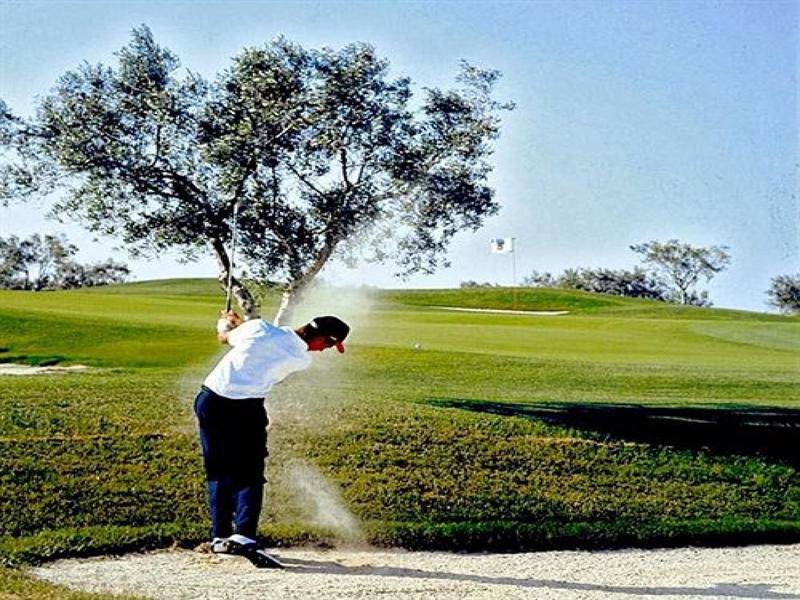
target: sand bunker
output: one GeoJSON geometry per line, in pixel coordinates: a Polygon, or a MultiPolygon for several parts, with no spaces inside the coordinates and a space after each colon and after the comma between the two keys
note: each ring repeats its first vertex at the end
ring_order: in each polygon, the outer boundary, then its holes
{"type": "Polygon", "coordinates": [[[57,373],[81,372],[90,368],[83,365],[76,365],[63,367],[59,366],[36,366],[17,364],[0,364],[0,376],[5,375],[15,375],[24,376],[57,373]]]}
{"type": "Polygon", "coordinates": [[[219,599],[252,600],[270,598],[285,600],[389,599],[397,598],[421,600],[574,599],[633,599],[651,598],[682,600],[718,598],[800,598],[800,545],[732,548],[693,548],[591,552],[569,551],[505,554],[458,554],[442,552],[282,549],[274,552],[288,567],[284,570],[258,570],[243,558],[174,550],[109,558],[63,560],[30,570],[35,576],[76,589],[134,594],[156,599],[219,599]]]}

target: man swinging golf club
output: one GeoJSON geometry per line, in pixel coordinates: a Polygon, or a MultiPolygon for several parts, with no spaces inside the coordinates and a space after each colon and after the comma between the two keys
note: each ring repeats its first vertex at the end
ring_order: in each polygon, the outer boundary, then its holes
{"type": "Polygon", "coordinates": [[[340,353],[344,351],[343,342],[349,333],[350,327],[336,316],[320,316],[296,329],[274,326],[261,319],[243,321],[234,311],[224,310],[217,324],[218,339],[232,347],[209,374],[195,400],[194,409],[197,416],[208,489],[208,498],[212,524],[211,550],[216,553],[236,554],[247,557],[255,566],[265,568],[282,568],[280,562],[265,551],[255,539],[262,505],[268,418],[264,403],[265,397],[270,388],[290,374],[308,368],[312,362],[309,352],[318,352],[335,346],[340,353]]]}

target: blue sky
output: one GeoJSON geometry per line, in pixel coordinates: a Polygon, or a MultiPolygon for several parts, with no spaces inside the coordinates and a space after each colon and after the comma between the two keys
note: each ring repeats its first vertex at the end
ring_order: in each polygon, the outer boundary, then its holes
{"type": "MultiPolygon", "coordinates": [[[[354,41],[370,42],[391,62],[393,74],[410,76],[418,86],[449,86],[461,58],[505,73],[497,94],[518,104],[507,116],[494,158],[492,182],[503,208],[480,232],[459,234],[451,249],[452,268],[404,283],[391,278],[391,266],[370,266],[354,271],[335,265],[324,274],[331,282],[378,285],[428,287],[457,286],[462,279],[511,283],[511,257],[489,254],[490,238],[516,236],[518,277],[535,270],[556,272],[575,266],[630,268],[637,262],[629,244],[673,238],[700,245],[723,244],[730,246],[734,264],[708,286],[715,305],[762,310],[771,276],[800,271],[800,216],[797,197],[798,141],[797,67],[798,63],[798,2],[778,1],[472,2],[196,1],[0,1],[0,95],[17,114],[30,115],[36,95],[44,95],[60,74],[83,61],[110,62],[134,25],[148,23],[159,42],[177,53],[186,67],[212,77],[244,46],[260,45],[280,34],[309,47],[341,46],[354,41]]],[[[77,226],[43,221],[44,206],[0,208],[0,234],[64,231],[82,246],[84,261],[114,256],[128,261],[111,240],[96,242],[77,226]]],[[[156,263],[132,262],[136,278],[215,275],[212,259],[185,266],[167,258],[156,263]]]]}

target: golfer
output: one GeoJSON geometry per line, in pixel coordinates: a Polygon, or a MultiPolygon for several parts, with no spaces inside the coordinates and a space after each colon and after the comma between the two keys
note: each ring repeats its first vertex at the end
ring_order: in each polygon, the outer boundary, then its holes
{"type": "Polygon", "coordinates": [[[259,567],[282,567],[278,561],[264,551],[256,540],[256,531],[262,506],[268,418],[264,404],[265,396],[272,386],[292,373],[306,369],[311,363],[309,352],[318,352],[335,346],[340,353],[344,351],[343,342],[349,333],[350,327],[336,316],[318,317],[297,329],[273,326],[261,319],[243,320],[233,311],[223,311],[217,325],[218,339],[232,347],[209,374],[195,400],[194,409],[198,420],[208,491],[208,497],[212,526],[211,550],[215,552],[244,555],[259,567]]]}

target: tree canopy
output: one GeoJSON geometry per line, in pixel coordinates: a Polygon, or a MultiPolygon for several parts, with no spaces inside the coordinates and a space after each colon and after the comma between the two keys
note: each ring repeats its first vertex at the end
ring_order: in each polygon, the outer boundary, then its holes
{"type": "Polygon", "coordinates": [[[523,279],[523,285],[534,287],[551,287],[580,290],[629,297],[634,297],[665,301],[668,300],[669,290],[650,273],[639,267],[632,270],[599,268],[587,268],[579,267],[566,269],[560,274],[555,276],[548,272],[542,273],[534,271],[523,279]]]}
{"type": "Polygon", "coordinates": [[[24,240],[14,235],[0,239],[0,288],[8,289],[37,291],[97,286],[123,282],[130,273],[128,266],[111,260],[84,265],[74,260],[79,248],[70,243],[64,235],[44,235],[34,234],[24,240]]]}
{"type": "Polygon", "coordinates": [[[654,241],[630,246],[631,250],[642,255],[644,263],[654,268],[657,275],[661,277],[671,292],[671,300],[680,304],[688,305],[707,306],[711,305],[707,292],[696,290],[695,287],[702,277],[708,281],[730,264],[731,257],[726,246],[700,247],[672,239],[665,242],[654,241]]]}
{"type": "MultiPolygon", "coordinates": [[[[121,239],[132,252],[152,257],[169,248],[178,248],[188,260],[210,249],[218,259],[220,283],[227,283],[230,266],[231,220],[236,210],[242,262],[256,280],[277,280],[285,283],[284,306],[276,320],[285,321],[300,293],[333,256],[354,260],[358,250],[366,260],[395,260],[400,275],[432,272],[445,264],[448,243],[457,231],[476,229],[499,208],[488,182],[493,141],[499,137],[500,112],[513,107],[493,100],[493,89],[500,73],[462,63],[453,90],[426,88],[414,99],[409,77],[390,78],[388,62],[366,43],[312,51],[281,37],[261,47],[245,48],[213,82],[182,68],[176,54],[157,44],[147,26],[134,29],[130,42],[116,54],[117,66],[83,64],[61,76],[52,90],[40,101],[34,119],[16,118],[0,101],[0,143],[6,150],[6,163],[0,173],[0,199],[6,201],[65,189],[54,211],[77,218],[90,230],[121,239]]],[[[252,296],[239,278],[234,278],[234,295],[249,317],[257,313],[252,296]]]]}
{"type": "Polygon", "coordinates": [[[788,274],[776,276],[772,279],[767,293],[769,297],[769,304],[783,312],[789,314],[800,314],[800,273],[792,275],[788,274]]]}

